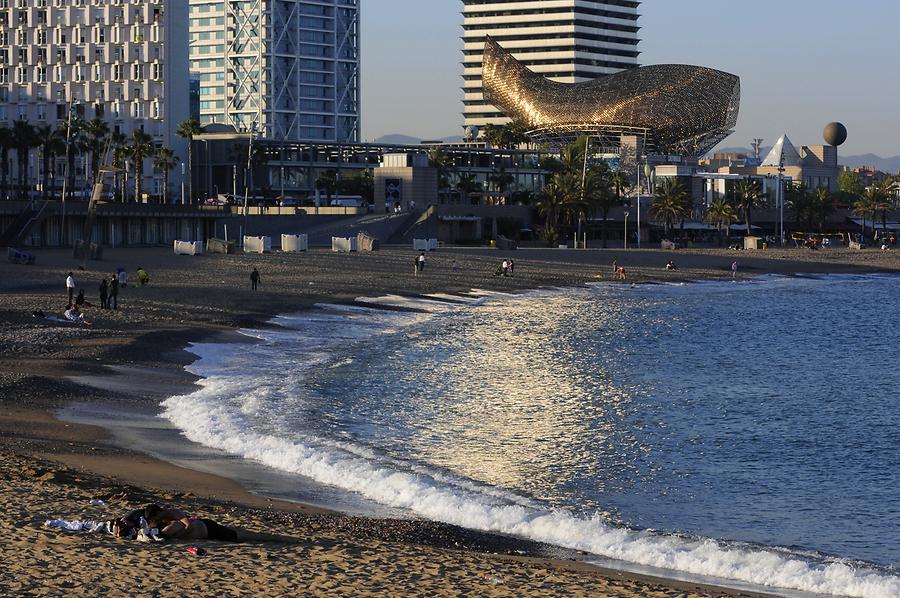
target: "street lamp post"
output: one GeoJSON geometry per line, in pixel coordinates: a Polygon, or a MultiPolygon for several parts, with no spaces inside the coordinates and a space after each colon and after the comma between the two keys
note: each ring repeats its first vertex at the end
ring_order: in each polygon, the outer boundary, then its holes
{"type": "Polygon", "coordinates": [[[181,165],[181,202],[184,206],[186,202],[185,189],[185,165],[182,161],[181,165]]]}
{"type": "Polygon", "coordinates": [[[61,202],[61,231],[60,242],[62,246],[66,246],[66,228],[65,224],[66,216],[66,206],[67,184],[70,174],[70,155],[72,120],[74,106],[78,100],[70,99],[68,109],[66,129],[65,150],[65,163],[61,202]]]}
{"type": "Polygon", "coordinates": [[[779,198],[779,218],[780,240],[781,247],[783,248],[785,244],[784,227],[784,198],[783,179],[784,167],[779,165],[778,172],[778,184],[776,196],[779,198]]]}
{"type": "Polygon", "coordinates": [[[624,249],[627,250],[628,239],[627,230],[629,212],[625,211],[624,214],[624,249]]]}

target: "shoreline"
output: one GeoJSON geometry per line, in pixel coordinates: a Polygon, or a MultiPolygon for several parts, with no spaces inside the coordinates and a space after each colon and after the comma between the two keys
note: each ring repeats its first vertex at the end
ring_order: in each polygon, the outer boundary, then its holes
{"type": "MultiPolygon", "coordinates": [[[[2,380],[4,414],[0,422],[4,438],[0,451],[32,457],[37,460],[50,459],[81,470],[79,474],[102,478],[113,476],[133,485],[161,489],[164,496],[183,496],[212,495],[252,509],[273,509],[278,512],[331,517],[336,513],[300,504],[270,499],[253,494],[232,480],[219,476],[198,473],[142,455],[110,448],[107,435],[90,426],[65,424],[62,431],[51,416],[52,410],[72,401],[74,396],[81,401],[124,400],[111,390],[88,389],[65,378],[72,376],[103,376],[112,367],[138,362],[145,368],[148,354],[153,356],[151,369],[170,376],[175,369],[187,377],[184,367],[191,357],[185,349],[189,343],[210,339],[221,334],[234,334],[235,328],[264,325],[274,316],[285,312],[285,301],[229,317],[227,322],[179,321],[184,325],[145,330],[141,333],[123,334],[119,329],[99,340],[110,341],[118,359],[90,358],[98,343],[96,338],[77,342],[76,358],[49,359],[38,356],[27,359],[1,355],[0,359],[7,365],[19,365],[27,372],[20,382],[29,387],[28,379],[46,387],[46,380],[55,380],[59,387],[46,389],[57,398],[41,400],[38,407],[10,407],[8,398],[17,381],[2,380]]],[[[585,275],[582,263],[554,263],[554,275],[523,280],[525,284],[499,285],[510,281],[485,279],[478,281],[478,287],[495,286],[495,290],[505,292],[535,289],[540,281],[547,287],[557,286],[560,278],[575,278],[577,286],[598,280],[596,275],[585,275]]],[[[744,592],[683,582],[599,568],[602,575],[663,585],[687,591],[701,590],[711,595],[753,595],[744,592]]],[[[352,303],[356,292],[332,293],[307,293],[291,311],[306,310],[319,301],[352,303]]],[[[730,277],[720,270],[684,268],[675,276],[659,276],[669,282],[730,277]]],[[[852,264],[829,268],[837,273],[897,272],[897,267],[873,268],[852,264]]],[[[447,253],[455,262],[473,253],[483,261],[482,251],[461,250],[447,253]]],[[[444,292],[460,292],[459,285],[442,283],[435,289],[444,292]]],[[[570,568],[572,563],[557,561],[552,566],[570,568]]],[[[635,282],[650,282],[650,277],[642,277],[639,272],[635,282]]],[[[372,294],[381,294],[381,288],[369,289],[372,294]]],[[[802,273],[789,267],[795,275],[802,273]]]]}

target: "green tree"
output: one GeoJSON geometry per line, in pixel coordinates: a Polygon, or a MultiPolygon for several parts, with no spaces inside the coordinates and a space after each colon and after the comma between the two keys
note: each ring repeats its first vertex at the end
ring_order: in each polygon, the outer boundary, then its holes
{"type": "Polygon", "coordinates": [[[368,202],[374,201],[374,177],[371,170],[367,169],[363,169],[343,178],[337,182],[337,193],[345,195],[356,195],[361,197],[368,202]]]}
{"type": "Polygon", "coordinates": [[[115,196],[125,203],[125,177],[123,173],[126,163],[128,155],[128,149],[127,138],[121,133],[117,132],[113,132],[110,138],[110,143],[113,157],[114,179],[114,184],[115,196]]]}
{"type": "Polygon", "coordinates": [[[545,227],[542,236],[549,246],[554,246],[558,243],[559,237],[558,223],[561,212],[565,209],[569,196],[569,192],[561,185],[557,174],[545,186],[539,195],[537,207],[540,214],[544,217],[545,227]]]}
{"type": "Polygon", "coordinates": [[[458,178],[456,184],[456,188],[461,198],[465,204],[473,202],[472,195],[483,191],[482,185],[474,174],[461,174],[458,178]]]}
{"type": "Polygon", "coordinates": [[[723,243],[722,229],[737,221],[737,216],[733,206],[721,197],[715,197],[706,211],[705,218],[706,223],[716,226],[718,242],[720,247],[723,243]]]}
{"type": "Polygon", "coordinates": [[[9,150],[14,148],[14,134],[12,129],[5,125],[0,126],[0,198],[5,199],[9,198],[8,190],[9,186],[10,169],[9,150]]]}
{"type": "Polygon", "coordinates": [[[155,149],[152,142],[152,137],[138,129],[133,131],[130,143],[128,147],[128,155],[133,166],[135,197],[135,201],[141,202],[143,198],[143,182],[144,160],[154,154],[155,149]]]}
{"type": "Polygon", "coordinates": [[[862,218],[862,234],[864,238],[866,234],[866,220],[869,215],[872,215],[873,229],[875,228],[875,216],[877,212],[879,203],[879,195],[874,186],[866,189],[857,199],[852,208],[853,214],[862,218]]]}
{"type": "Polygon", "coordinates": [[[163,180],[162,201],[163,204],[168,204],[169,178],[170,171],[175,168],[180,161],[171,149],[167,147],[160,147],[156,152],[153,162],[154,168],[162,173],[163,180]]]}
{"type": "Polygon", "coordinates": [[[603,249],[608,247],[608,219],[611,208],[619,203],[619,199],[613,192],[611,185],[612,176],[605,162],[601,162],[590,168],[585,175],[584,194],[592,214],[599,214],[601,218],[601,237],[603,249]]]}
{"type": "Polygon", "coordinates": [[[490,124],[485,126],[483,130],[483,139],[492,146],[499,149],[513,149],[527,142],[528,138],[525,134],[525,127],[514,121],[503,125],[496,125],[490,124]]]}
{"type": "Polygon", "coordinates": [[[188,191],[189,203],[193,204],[196,198],[193,193],[193,145],[194,137],[202,133],[202,128],[200,122],[194,119],[188,119],[179,124],[177,131],[177,135],[187,140],[188,160],[188,191]]]}
{"type": "Polygon", "coordinates": [[[99,172],[102,165],[102,155],[105,149],[109,132],[108,124],[101,118],[95,118],[82,124],[85,137],[83,145],[90,155],[91,169],[91,180],[95,182],[99,179],[99,172]]]}
{"type": "MultiPolygon", "coordinates": [[[[878,200],[876,203],[876,210],[881,211],[882,229],[883,236],[887,236],[887,211],[893,208],[890,201],[894,179],[893,177],[885,176],[879,183],[875,185],[877,192],[878,200]]],[[[873,226],[874,228],[874,219],[873,226]]]]}
{"type": "Polygon", "coordinates": [[[859,174],[850,170],[846,170],[839,173],[838,183],[840,192],[853,196],[857,196],[861,194],[863,190],[863,186],[859,174]]]}
{"type": "Polygon", "coordinates": [[[427,153],[430,165],[438,171],[438,188],[439,192],[448,190],[451,185],[450,177],[453,167],[453,161],[451,156],[440,146],[433,146],[428,149],[427,153]]]}
{"type": "Polygon", "coordinates": [[[53,164],[57,155],[65,152],[65,140],[60,136],[59,131],[52,128],[46,124],[38,126],[35,130],[37,144],[40,148],[42,161],[42,197],[45,201],[49,199],[50,185],[50,181],[54,171],[53,164]]]}
{"type": "Polygon", "coordinates": [[[29,185],[27,179],[28,159],[31,149],[37,145],[37,140],[34,127],[24,120],[15,120],[13,127],[14,146],[16,151],[18,168],[18,176],[19,196],[20,200],[28,200],[28,189],[29,185]]]}
{"type": "Polygon", "coordinates": [[[650,217],[659,222],[663,223],[665,236],[669,239],[669,231],[675,222],[682,220],[690,215],[691,197],[675,177],[666,177],[657,187],[655,197],[649,212],[650,217]]]}
{"type": "Polygon", "coordinates": [[[748,236],[752,236],[752,211],[762,205],[765,196],[762,194],[760,185],[758,181],[748,179],[740,181],[735,189],[737,202],[738,207],[744,219],[748,236]]]}
{"type": "Polygon", "coordinates": [[[834,203],[834,196],[827,187],[822,186],[817,189],[812,198],[812,207],[811,211],[813,219],[817,222],[820,234],[824,230],[827,219],[835,210],[834,203]]]}
{"type": "Polygon", "coordinates": [[[315,182],[315,186],[318,191],[326,193],[326,205],[330,205],[332,196],[336,194],[338,182],[337,177],[337,171],[333,169],[327,169],[319,174],[319,176],[315,182]]]}

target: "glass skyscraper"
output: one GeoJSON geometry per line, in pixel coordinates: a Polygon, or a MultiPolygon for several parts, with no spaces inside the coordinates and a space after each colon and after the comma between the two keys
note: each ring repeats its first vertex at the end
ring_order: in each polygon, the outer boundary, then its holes
{"type": "Polygon", "coordinates": [[[255,131],[265,138],[278,141],[321,141],[343,143],[359,141],[360,132],[359,0],[190,0],[191,72],[200,82],[200,119],[202,124],[220,123],[234,126],[239,131],[255,131]]]}

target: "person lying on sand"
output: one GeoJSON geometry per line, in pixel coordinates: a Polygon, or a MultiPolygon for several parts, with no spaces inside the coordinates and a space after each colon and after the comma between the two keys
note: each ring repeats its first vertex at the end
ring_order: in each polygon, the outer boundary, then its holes
{"type": "Polygon", "coordinates": [[[140,527],[140,518],[143,517],[149,527],[159,529],[159,536],[167,540],[200,540],[204,539],[231,542],[295,542],[294,538],[269,534],[256,533],[219,524],[213,520],[191,516],[181,510],[168,506],[163,507],[151,503],[141,510],[134,511],[112,523],[114,534],[119,537],[128,537],[134,529],[140,527]]]}
{"type": "Polygon", "coordinates": [[[64,312],[64,315],[67,320],[77,324],[82,324],[89,327],[92,326],[92,322],[88,321],[84,316],[82,312],[80,312],[76,304],[72,304],[69,309],[64,312]]]}

